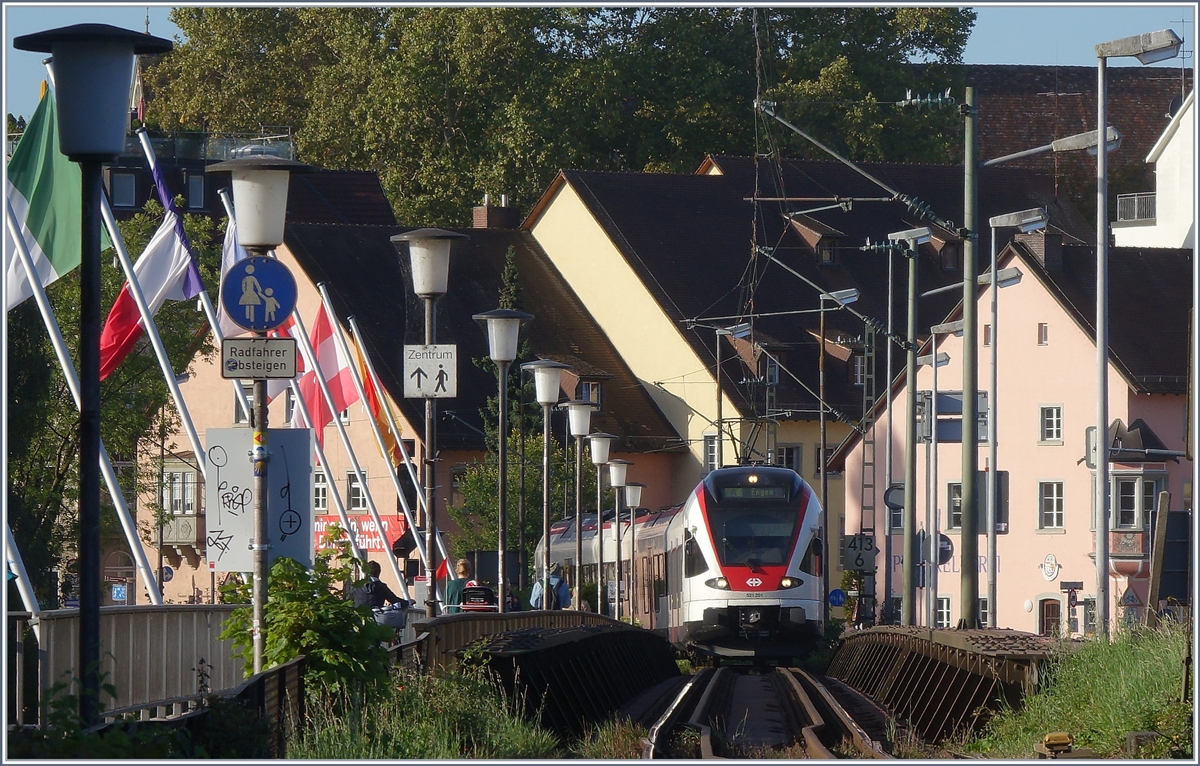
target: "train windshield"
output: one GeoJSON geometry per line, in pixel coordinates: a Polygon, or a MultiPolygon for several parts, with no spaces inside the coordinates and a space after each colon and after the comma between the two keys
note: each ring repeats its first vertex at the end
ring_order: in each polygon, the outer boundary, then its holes
{"type": "Polygon", "coordinates": [[[718,554],[723,565],[745,565],[753,569],[761,565],[785,565],[792,546],[799,517],[794,507],[744,509],[730,508],[710,509],[709,513],[718,554]]]}

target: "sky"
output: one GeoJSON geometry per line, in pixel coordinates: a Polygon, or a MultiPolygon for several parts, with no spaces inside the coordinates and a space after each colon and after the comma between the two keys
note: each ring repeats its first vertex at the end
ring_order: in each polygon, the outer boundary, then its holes
{"type": "MultiPolygon", "coordinates": [[[[976,5],[977,20],[964,54],[964,63],[1081,66],[1095,66],[1094,44],[1169,27],[1184,40],[1185,57],[1158,66],[1193,66],[1192,53],[1194,49],[1194,4],[1132,3],[1073,3],[1055,6],[1038,4],[976,5]]],[[[29,117],[36,106],[40,81],[46,77],[41,61],[46,55],[14,50],[11,43],[15,36],[81,23],[104,23],[144,32],[148,14],[150,34],[171,39],[181,34],[168,18],[171,5],[117,4],[18,3],[4,2],[5,70],[4,112],[29,117]]],[[[1125,65],[1124,60],[1112,60],[1109,67],[1125,65]]]]}

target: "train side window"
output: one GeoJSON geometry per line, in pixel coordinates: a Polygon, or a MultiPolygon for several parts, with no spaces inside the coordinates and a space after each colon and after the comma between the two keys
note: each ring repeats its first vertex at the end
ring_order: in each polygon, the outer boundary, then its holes
{"type": "Polygon", "coordinates": [[[803,557],[799,567],[802,571],[816,576],[820,563],[819,559],[820,553],[821,541],[819,537],[814,536],[803,557]]]}
{"type": "Polygon", "coordinates": [[[689,532],[685,532],[684,555],[684,577],[689,578],[703,573],[708,570],[708,565],[693,535],[689,532]]]}

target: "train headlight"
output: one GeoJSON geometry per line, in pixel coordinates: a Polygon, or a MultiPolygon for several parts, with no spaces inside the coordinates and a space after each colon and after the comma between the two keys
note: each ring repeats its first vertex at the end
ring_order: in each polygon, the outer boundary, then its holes
{"type": "Polygon", "coordinates": [[[804,583],[802,579],[794,577],[783,577],[780,582],[780,589],[788,589],[798,587],[804,583]]]}
{"type": "Polygon", "coordinates": [[[721,590],[729,590],[730,588],[727,578],[723,577],[719,577],[708,580],[705,584],[709,587],[721,590]]]}

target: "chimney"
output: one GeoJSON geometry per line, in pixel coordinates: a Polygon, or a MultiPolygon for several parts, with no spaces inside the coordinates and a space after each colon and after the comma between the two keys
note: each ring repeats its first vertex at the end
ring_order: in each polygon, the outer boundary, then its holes
{"type": "Polygon", "coordinates": [[[1044,230],[1027,234],[1019,233],[1015,235],[1015,240],[1030,249],[1046,270],[1054,272],[1061,271],[1063,263],[1063,242],[1061,233],[1049,233],[1044,230]]]}
{"type": "Polygon", "coordinates": [[[507,195],[502,195],[500,206],[491,206],[489,195],[485,194],[482,205],[473,208],[473,229],[517,229],[520,225],[520,217],[517,209],[508,206],[507,195]]]}

